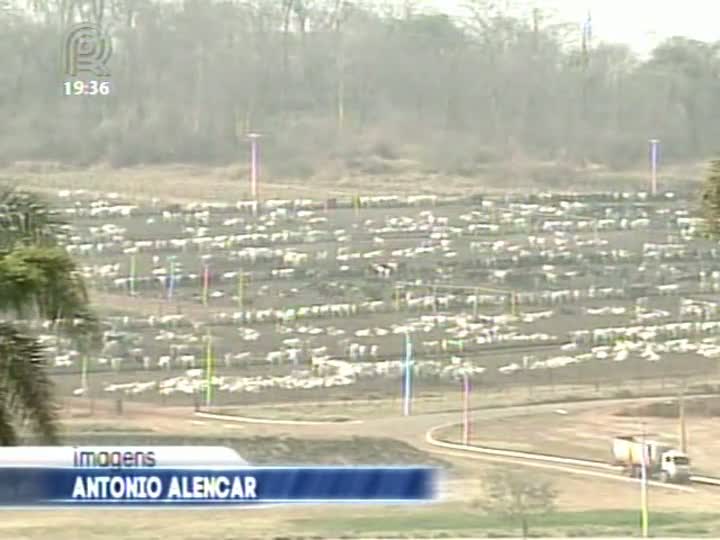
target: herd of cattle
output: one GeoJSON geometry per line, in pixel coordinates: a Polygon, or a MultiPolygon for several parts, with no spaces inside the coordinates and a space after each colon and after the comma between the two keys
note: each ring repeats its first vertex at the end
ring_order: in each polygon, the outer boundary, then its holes
{"type": "MultiPolygon", "coordinates": [[[[47,325],[38,329],[56,376],[73,379],[84,370],[99,392],[149,396],[195,395],[207,385],[206,368],[212,364],[211,382],[219,396],[262,394],[342,386],[346,395],[355,385],[384,384],[395,389],[408,358],[417,378],[436,385],[453,384],[466,373],[489,384],[508,384],[531,377],[582,380],[617,373],[619,378],[683,372],[683,377],[710,371],[720,356],[720,320],[713,296],[720,288],[720,253],[717,242],[701,237],[701,225],[684,198],[670,193],[651,199],[643,193],[549,194],[494,198],[362,197],[349,202],[296,200],[165,207],[131,205],[112,195],[100,200],[83,192],[61,191],[56,204],[68,223],[64,241],[101,303],[105,327],[103,347],[86,358],[47,325]]],[[[88,391],[85,377],[73,384],[78,395],[88,391]]]]}

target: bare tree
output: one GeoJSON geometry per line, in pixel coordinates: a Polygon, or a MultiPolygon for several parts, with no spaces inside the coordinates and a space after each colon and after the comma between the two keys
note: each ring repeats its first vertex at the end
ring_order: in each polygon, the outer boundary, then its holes
{"type": "Polygon", "coordinates": [[[663,163],[707,160],[720,136],[720,59],[718,44],[682,39],[666,40],[644,61],[626,47],[602,43],[592,47],[591,60],[583,70],[578,24],[567,25],[550,9],[507,12],[504,1],[468,0],[470,17],[463,19],[428,13],[419,0],[388,3],[339,0],[186,0],[180,3],[151,0],[0,0],[0,52],[5,60],[0,78],[0,161],[51,160],[89,163],[106,160],[119,165],[189,160],[204,163],[237,161],[239,136],[251,129],[279,134],[265,162],[269,170],[285,168],[289,175],[300,169],[293,160],[312,161],[306,169],[321,169],[340,160],[363,174],[368,161],[358,153],[374,153],[380,145],[422,170],[481,177],[495,165],[509,170],[508,162],[555,162],[562,166],[592,162],[623,170],[647,165],[644,142],[651,136],[663,139],[663,163]],[[101,22],[112,36],[112,94],[96,100],[68,99],[58,91],[58,58],[63,26],[82,20],[101,22]]]}
{"type": "Polygon", "coordinates": [[[502,469],[492,471],[485,476],[485,499],[479,502],[480,506],[489,513],[499,515],[511,520],[521,527],[523,539],[528,538],[530,527],[530,518],[535,515],[545,514],[553,510],[557,493],[548,482],[534,478],[523,471],[502,469]]]}

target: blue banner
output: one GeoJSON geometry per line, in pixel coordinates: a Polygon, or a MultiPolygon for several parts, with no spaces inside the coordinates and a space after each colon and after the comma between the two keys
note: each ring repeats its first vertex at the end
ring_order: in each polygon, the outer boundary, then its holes
{"type": "Polygon", "coordinates": [[[254,468],[187,468],[183,469],[149,468],[21,468],[1,467],[0,472],[0,506],[48,506],[93,505],[137,506],[160,505],[229,505],[265,503],[352,502],[386,502],[429,501],[436,497],[437,470],[431,468],[331,467],[296,468],[280,467],[254,468]]]}

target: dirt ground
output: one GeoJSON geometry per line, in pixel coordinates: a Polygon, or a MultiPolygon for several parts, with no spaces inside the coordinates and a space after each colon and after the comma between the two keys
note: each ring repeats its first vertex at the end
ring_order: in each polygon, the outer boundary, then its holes
{"type": "MultiPolygon", "coordinates": [[[[426,416],[399,420],[389,425],[396,427],[409,424],[413,430],[387,430],[388,422],[370,422],[353,427],[353,433],[407,437],[421,449],[452,464],[452,473],[441,489],[446,501],[410,509],[401,507],[287,507],[243,510],[189,511],[181,515],[167,511],[145,511],[141,513],[118,510],[95,514],[91,511],[17,512],[4,515],[0,527],[0,537],[16,540],[31,540],[51,537],[55,540],[108,538],[108,531],[115,530],[123,537],[144,540],[172,538],[192,539],[217,538],[277,538],[303,534],[345,519],[349,522],[377,520],[431,522],[436,529],[453,528],[458,512],[477,513],[474,504],[484,496],[482,476],[493,466],[510,466],[517,469],[518,465],[473,458],[456,452],[432,448],[422,442],[423,427],[446,421],[447,415],[426,416]],[[92,518],[102,515],[101,521],[92,518]]],[[[290,435],[303,438],[336,437],[340,434],[308,426],[278,427],[208,422],[200,424],[190,416],[191,410],[179,408],[165,409],[159,415],[155,407],[133,404],[122,419],[111,413],[111,403],[99,403],[92,421],[96,424],[112,424],[115,430],[144,428],[152,431],[193,436],[250,436],[259,434],[290,435]]],[[[617,510],[622,511],[638,507],[639,493],[636,484],[574,474],[563,474],[535,467],[523,466],[529,475],[550,480],[559,493],[557,504],[559,511],[617,510]]],[[[651,504],[654,512],[712,512],[717,510],[716,492],[702,490],[686,493],[650,489],[651,504]]],[[[505,433],[538,432],[538,426],[550,417],[545,415],[540,418],[515,417],[511,419],[483,421],[484,429],[498,429],[496,439],[500,438],[500,424],[505,433]]],[[[90,420],[71,416],[65,419],[68,428],[79,430],[90,420]]],[[[595,424],[586,421],[587,430],[593,429],[603,418],[597,413],[578,413],[577,418],[594,418],[595,424]]]]}
{"type": "MultiPolygon", "coordinates": [[[[292,437],[304,439],[341,439],[353,436],[388,437],[407,442],[452,464],[451,482],[447,485],[451,499],[469,501],[482,496],[482,474],[489,466],[490,461],[450,450],[435,448],[424,442],[424,432],[431,427],[460,419],[457,414],[419,414],[415,418],[377,419],[344,426],[265,425],[193,419],[188,408],[168,408],[159,414],[153,408],[135,404],[119,419],[111,410],[111,405],[98,406],[92,420],[94,426],[112,424],[115,431],[125,427],[129,430],[145,429],[150,432],[197,437],[251,437],[255,436],[292,437]]],[[[624,433],[636,422],[611,416],[619,408],[588,404],[566,404],[567,415],[548,413],[529,415],[515,412],[513,416],[506,416],[500,411],[474,413],[478,419],[473,425],[473,443],[529,450],[539,450],[566,455],[602,459],[607,457],[607,439],[604,434],[613,432],[612,425],[624,433]],[[574,437],[568,437],[571,429],[574,437]]],[[[586,497],[588,479],[579,474],[563,476],[546,471],[562,494],[559,501],[561,508],[579,510],[628,507],[637,497],[637,486],[603,478],[593,478],[593,497],[586,497]]],[[[654,498],[659,508],[673,509],[679,505],[687,509],[711,508],[718,491],[696,489],[693,494],[658,491],[654,498]]],[[[69,417],[66,422],[67,428],[80,431],[91,421],[86,418],[69,417]]],[[[670,424],[647,425],[659,430],[670,431],[670,424]]],[[[717,441],[706,441],[715,445],[707,449],[707,456],[717,447],[717,441]]],[[[451,437],[460,433],[456,427],[446,433],[451,437]]],[[[699,433],[693,427],[691,431],[694,441],[699,433]]],[[[530,467],[530,471],[542,474],[544,470],[530,467]]]]}
{"type": "MultiPolygon", "coordinates": [[[[597,410],[570,414],[549,413],[540,415],[531,414],[523,417],[514,418],[511,423],[501,420],[478,420],[472,423],[473,443],[485,446],[530,451],[536,451],[563,456],[610,461],[610,444],[613,436],[642,433],[644,425],[647,435],[680,447],[680,427],[677,419],[652,416],[618,416],[619,412],[626,410],[626,406],[609,407],[598,405],[597,410]]],[[[720,443],[717,418],[687,416],[686,421],[689,455],[696,473],[720,477],[720,469],[716,458],[720,449],[720,443]]],[[[458,429],[445,431],[445,436],[450,440],[459,440],[458,429]]]]}

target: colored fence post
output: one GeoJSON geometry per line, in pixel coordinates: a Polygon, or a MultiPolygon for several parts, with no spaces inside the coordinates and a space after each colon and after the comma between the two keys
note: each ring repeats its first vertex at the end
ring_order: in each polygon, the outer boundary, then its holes
{"type": "Polygon", "coordinates": [[[206,353],[206,407],[210,408],[212,401],[212,337],[208,328],[207,336],[206,353]]]}
{"type": "Polygon", "coordinates": [[[203,305],[206,306],[208,305],[209,281],[209,266],[205,264],[204,268],[203,279],[203,305]]]}
{"type": "Polygon", "coordinates": [[[411,412],[412,388],[412,363],[413,365],[412,357],[413,353],[412,348],[412,344],[409,333],[405,332],[405,355],[404,378],[403,392],[404,396],[403,404],[404,406],[403,410],[404,416],[410,416],[411,412]]]}
{"type": "Polygon", "coordinates": [[[468,373],[463,373],[463,439],[463,444],[467,446],[470,442],[470,393],[471,389],[470,384],[470,378],[468,373]]]}
{"type": "Polygon", "coordinates": [[[130,274],[129,278],[130,292],[131,296],[134,296],[135,292],[136,267],[136,258],[134,254],[130,258],[130,274]]]}

